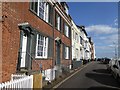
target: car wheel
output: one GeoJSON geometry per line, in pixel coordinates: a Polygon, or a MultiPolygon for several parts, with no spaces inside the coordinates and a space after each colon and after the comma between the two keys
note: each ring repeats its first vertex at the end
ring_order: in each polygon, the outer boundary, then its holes
{"type": "Polygon", "coordinates": [[[112,70],[111,73],[114,78],[115,78],[114,72],[112,70]]]}
{"type": "Polygon", "coordinates": [[[119,83],[120,83],[120,78],[118,74],[117,77],[118,78],[116,78],[119,83]]]}
{"type": "Polygon", "coordinates": [[[109,67],[108,72],[111,73],[111,69],[109,67]]]}
{"type": "Polygon", "coordinates": [[[117,76],[112,70],[112,74],[113,76],[117,81],[117,76]]]}

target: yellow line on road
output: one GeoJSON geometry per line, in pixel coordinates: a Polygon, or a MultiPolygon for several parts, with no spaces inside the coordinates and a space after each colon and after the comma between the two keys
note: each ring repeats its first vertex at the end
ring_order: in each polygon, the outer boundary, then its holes
{"type": "Polygon", "coordinates": [[[69,79],[76,74],[86,67],[92,63],[92,62],[89,63],[85,65],[82,65],[84,66],[77,71],[62,81],[53,87],[53,88],[57,88],[58,87],[63,83],[69,79]]]}

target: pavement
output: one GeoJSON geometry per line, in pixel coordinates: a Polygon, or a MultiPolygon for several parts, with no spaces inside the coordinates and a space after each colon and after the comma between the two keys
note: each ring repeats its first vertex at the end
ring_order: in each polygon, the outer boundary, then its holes
{"type": "MultiPolygon", "coordinates": [[[[53,88],[56,88],[63,83],[68,79],[75,75],[76,73],[79,72],[79,70],[81,70],[83,67],[86,67],[91,62],[85,64],[84,65],[82,64],[80,65],[81,66],[73,70],[70,70],[70,72],[69,75],[67,75],[67,78],[63,78],[63,80],[62,81],[56,81],[59,82],[58,84],[54,83],[55,84],[53,88]]],[[[47,85],[47,83],[48,81],[43,81],[43,84],[42,85],[43,85],[43,90],[44,88],[51,88],[53,85],[52,85],[53,83],[52,84],[47,85]],[[47,85],[47,86],[46,86],[47,85]]],[[[66,77],[66,74],[65,77],[66,77]]]]}
{"type": "Polygon", "coordinates": [[[76,74],[86,67],[93,62],[89,62],[89,63],[82,65],[78,68],[70,71],[70,73],[72,73],[74,74],[72,74],[68,77],[66,78],[62,81],[53,87],[54,88],[58,88],[58,87],[69,79],[71,78],[76,74]],[[75,73],[73,73],[73,72],[74,72],[75,73]]]}

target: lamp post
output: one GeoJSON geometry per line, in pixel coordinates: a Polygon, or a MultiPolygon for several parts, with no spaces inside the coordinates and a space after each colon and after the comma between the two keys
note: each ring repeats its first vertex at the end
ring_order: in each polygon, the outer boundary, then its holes
{"type": "Polygon", "coordinates": [[[114,46],[115,50],[115,59],[117,59],[117,54],[116,43],[114,42],[112,43],[116,46],[114,46]]]}

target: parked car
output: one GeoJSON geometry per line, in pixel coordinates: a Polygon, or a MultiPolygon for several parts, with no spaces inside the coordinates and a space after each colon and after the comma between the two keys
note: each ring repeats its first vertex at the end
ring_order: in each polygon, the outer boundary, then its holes
{"type": "Polygon", "coordinates": [[[120,60],[115,60],[115,63],[111,66],[111,70],[113,75],[116,80],[120,82],[120,60]]]}
{"type": "Polygon", "coordinates": [[[99,58],[98,57],[97,61],[101,61],[103,59],[99,58]]]}
{"type": "Polygon", "coordinates": [[[105,66],[107,66],[107,70],[111,72],[111,68],[112,68],[116,61],[117,60],[112,60],[114,59],[110,60],[108,64],[105,66]]]}
{"type": "Polygon", "coordinates": [[[103,63],[106,64],[110,63],[108,62],[112,60],[108,58],[105,58],[103,63]]]}

